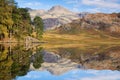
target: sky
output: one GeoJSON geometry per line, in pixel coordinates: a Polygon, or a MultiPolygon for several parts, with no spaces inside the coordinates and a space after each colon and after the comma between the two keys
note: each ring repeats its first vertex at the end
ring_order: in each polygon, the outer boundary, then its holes
{"type": "Polygon", "coordinates": [[[32,71],[28,73],[28,74],[24,76],[20,76],[16,77],[16,79],[14,80],[120,80],[120,72],[118,71],[104,70],[73,70],[69,71],[63,74],[59,75],[54,75],[47,71],[32,71]]]}
{"type": "Polygon", "coordinates": [[[72,11],[77,12],[89,12],[93,13],[100,12],[107,13],[120,12],[120,0],[14,0],[18,3],[18,7],[24,7],[22,8],[28,7],[34,9],[42,9],[47,10],[54,6],[59,5],[64,7],[72,11]]]}

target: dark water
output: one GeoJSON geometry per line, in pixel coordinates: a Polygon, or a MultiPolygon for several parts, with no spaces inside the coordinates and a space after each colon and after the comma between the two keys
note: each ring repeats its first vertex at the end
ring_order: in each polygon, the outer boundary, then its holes
{"type": "Polygon", "coordinates": [[[22,45],[16,44],[18,45],[10,44],[0,44],[0,80],[120,80],[120,46],[116,45],[112,45],[86,46],[75,46],[61,47],[57,47],[51,46],[51,48],[45,47],[47,48],[40,46],[36,45],[32,45],[28,46],[22,45]]]}

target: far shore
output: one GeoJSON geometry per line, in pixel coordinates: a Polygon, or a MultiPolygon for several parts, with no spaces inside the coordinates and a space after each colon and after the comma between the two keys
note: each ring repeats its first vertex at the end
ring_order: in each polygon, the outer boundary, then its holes
{"type": "MultiPolygon", "coordinates": [[[[0,45],[2,43],[27,43],[24,41],[0,41],[0,45]]],[[[30,43],[47,43],[42,41],[37,42],[33,42],[35,41],[31,42],[27,42],[30,43]]]]}

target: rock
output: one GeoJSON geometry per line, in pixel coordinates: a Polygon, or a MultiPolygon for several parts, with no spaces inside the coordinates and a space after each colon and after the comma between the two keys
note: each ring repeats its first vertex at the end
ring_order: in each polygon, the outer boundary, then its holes
{"type": "Polygon", "coordinates": [[[36,42],[40,42],[38,39],[28,36],[25,38],[25,43],[31,43],[36,42]]]}
{"type": "Polygon", "coordinates": [[[44,23],[45,29],[53,29],[60,26],[61,25],[66,24],[72,22],[72,20],[75,20],[80,18],[86,15],[86,13],[76,13],[69,10],[61,6],[57,5],[58,6],[53,6],[52,8],[47,11],[43,10],[31,10],[33,11],[30,10],[29,12],[32,18],[32,20],[35,16],[39,16],[43,19],[44,23]]]}
{"type": "Polygon", "coordinates": [[[89,30],[93,30],[90,32],[94,32],[94,34],[97,34],[96,32],[98,31],[98,33],[98,35],[100,31],[102,34],[108,35],[114,37],[120,37],[120,20],[119,15],[118,13],[114,14],[108,14],[100,13],[96,13],[94,14],[88,14],[82,18],[77,20],[73,20],[71,23],[65,24],[55,29],[57,31],[61,33],[65,32],[68,33],[69,31],[73,32],[71,31],[76,32],[80,32],[80,30],[85,29],[89,32],[91,31],[89,30]]]}

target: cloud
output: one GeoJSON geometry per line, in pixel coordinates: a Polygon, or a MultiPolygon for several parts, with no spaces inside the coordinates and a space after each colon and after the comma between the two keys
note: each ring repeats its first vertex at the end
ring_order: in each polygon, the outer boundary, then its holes
{"type": "Polygon", "coordinates": [[[19,3],[17,4],[21,6],[19,7],[24,7],[22,8],[28,7],[33,9],[37,9],[43,5],[40,1],[30,0],[31,1],[25,0],[17,0],[15,1],[19,3]]]}
{"type": "Polygon", "coordinates": [[[39,6],[43,5],[39,2],[28,2],[30,3],[26,3],[23,5],[28,6],[39,6]]]}
{"type": "Polygon", "coordinates": [[[96,13],[100,13],[101,12],[100,8],[90,8],[92,9],[87,9],[88,12],[96,13]]]}
{"type": "Polygon", "coordinates": [[[66,3],[71,4],[71,3],[74,4],[75,2],[75,4],[81,1],[79,0],[64,0],[66,3]]]}
{"type": "Polygon", "coordinates": [[[112,9],[116,8],[114,9],[120,9],[120,3],[119,5],[116,1],[110,0],[112,1],[108,0],[82,0],[82,4],[87,5],[92,5],[93,7],[93,5],[98,7],[107,8],[114,8],[112,9]]]}
{"type": "Polygon", "coordinates": [[[68,4],[72,4],[73,5],[73,9],[76,11],[77,10],[78,11],[79,10],[83,10],[87,12],[94,12],[92,13],[97,12],[110,12],[108,13],[113,12],[120,12],[120,4],[119,0],[63,0],[68,4]]]}

